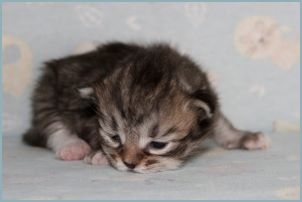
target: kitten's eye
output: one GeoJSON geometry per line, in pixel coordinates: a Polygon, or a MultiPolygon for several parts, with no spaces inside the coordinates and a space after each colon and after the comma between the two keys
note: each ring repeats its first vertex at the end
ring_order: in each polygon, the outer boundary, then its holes
{"type": "Polygon", "coordinates": [[[164,149],[162,148],[166,147],[167,143],[163,142],[159,142],[154,141],[150,142],[150,144],[149,144],[151,148],[156,149],[164,149]]]}
{"type": "Polygon", "coordinates": [[[111,137],[113,141],[118,142],[116,143],[121,143],[121,140],[119,135],[115,135],[111,137]]]}

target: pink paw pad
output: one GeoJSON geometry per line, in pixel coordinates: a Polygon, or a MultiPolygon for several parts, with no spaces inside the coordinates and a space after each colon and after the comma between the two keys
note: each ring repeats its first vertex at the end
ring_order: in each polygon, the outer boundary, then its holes
{"type": "Polygon", "coordinates": [[[247,135],[243,137],[242,142],[242,146],[244,149],[253,150],[260,149],[264,149],[268,147],[269,145],[269,141],[267,137],[264,134],[260,133],[255,133],[253,134],[247,135]]]}
{"type": "Polygon", "coordinates": [[[84,162],[89,164],[96,165],[108,165],[108,161],[105,155],[101,152],[96,152],[96,153],[88,155],[84,158],[84,162]]]}
{"type": "Polygon", "coordinates": [[[82,160],[91,150],[90,146],[84,141],[82,140],[77,140],[77,141],[66,145],[59,149],[56,153],[57,158],[68,161],[77,160],[82,160]]]}

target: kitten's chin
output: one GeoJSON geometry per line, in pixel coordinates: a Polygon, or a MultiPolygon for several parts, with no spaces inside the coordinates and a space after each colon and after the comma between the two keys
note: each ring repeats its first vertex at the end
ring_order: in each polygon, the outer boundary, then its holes
{"type": "Polygon", "coordinates": [[[180,168],[183,164],[184,161],[180,159],[176,158],[159,156],[154,157],[147,157],[141,160],[141,161],[134,169],[130,169],[125,165],[120,157],[116,154],[117,155],[112,155],[112,154],[105,150],[104,151],[104,152],[111,166],[120,171],[128,171],[136,173],[152,173],[165,171],[170,170],[174,170],[180,168]],[[114,158],[112,157],[115,156],[114,158]]]}
{"type": "Polygon", "coordinates": [[[170,158],[160,159],[159,163],[153,164],[149,166],[144,165],[146,164],[141,164],[134,169],[133,171],[137,173],[141,173],[143,174],[159,172],[171,170],[173,170],[177,169],[181,167],[183,163],[183,161],[178,160],[170,158]]]}
{"type": "Polygon", "coordinates": [[[140,163],[136,168],[132,170],[127,168],[122,161],[111,161],[110,163],[116,170],[121,171],[128,171],[136,173],[140,173],[143,174],[160,172],[164,171],[173,170],[177,169],[181,167],[183,163],[183,161],[175,159],[169,158],[162,158],[158,163],[146,166],[147,165],[143,162],[140,163]]]}

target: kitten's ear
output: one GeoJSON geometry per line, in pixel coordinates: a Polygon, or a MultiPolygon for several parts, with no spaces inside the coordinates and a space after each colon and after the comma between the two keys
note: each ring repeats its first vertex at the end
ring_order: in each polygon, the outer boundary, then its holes
{"type": "Polygon", "coordinates": [[[188,101],[185,107],[186,108],[188,109],[189,106],[190,110],[196,112],[198,114],[198,118],[197,118],[199,123],[201,123],[205,121],[207,122],[210,121],[213,116],[213,112],[210,107],[207,103],[201,100],[197,99],[193,99],[189,101],[188,101]]]}
{"type": "Polygon", "coordinates": [[[92,98],[94,93],[94,89],[91,87],[81,87],[83,88],[79,88],[78,91],[81,98],[88,99],[92,98]]]}
{"type": "Polygon", "coordinates": [[[195,108],[195,110],[198,110],[199,112],[199,113],[203,119],[207,119],[212,117],[213,115],[213,113],[210,108],[208,104],[201,100],[193,100],[191,106],[195,108]]]}
{"type": "Polygon", "coordinates": [[[198,90],[191,94],[191,107],[195,108],[194,109],[199,111],[200,115],[200,119],[211,119],[214,113],[217,108],[218,103],[216,94],[213,92],[209,90],[204,90],[200,89],[202,90],[198,90]]]}

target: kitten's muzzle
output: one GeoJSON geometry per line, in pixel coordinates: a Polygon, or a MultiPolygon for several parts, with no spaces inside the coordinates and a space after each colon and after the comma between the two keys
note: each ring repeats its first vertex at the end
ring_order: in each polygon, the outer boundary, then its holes
{"type": "Polygon", "coordinates": [[[123,162],[125,166],[131,170],[133,170],[141,161],[144,157],[144,156],[140,150],[138,148],[129,146],[126,145],[122,150],[120,155],[123,162]]]}
{"type": "Polygon", "coordinates": [[[124,164],[130,169],[134,169],[135,168],[137,164],[131,163],[130,163],[123,161],[124,164]]]}

